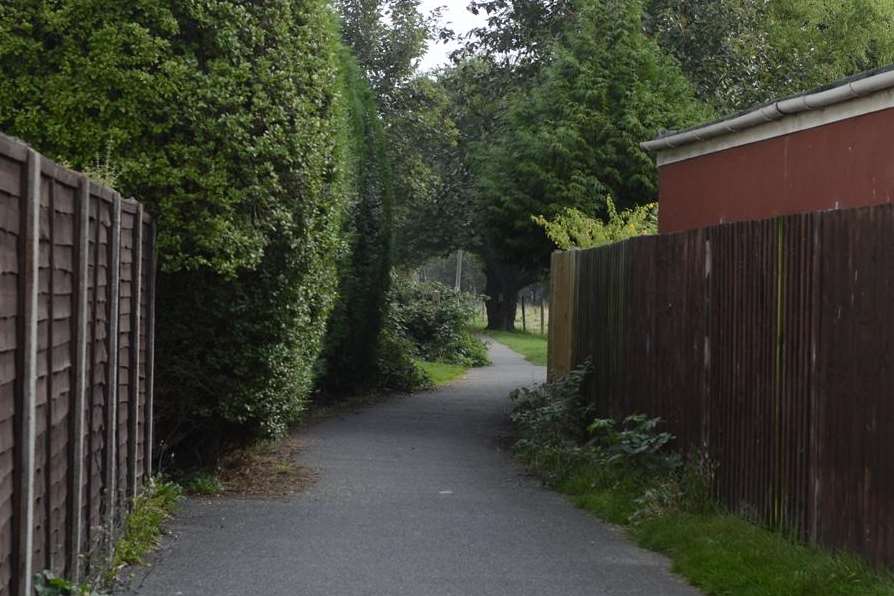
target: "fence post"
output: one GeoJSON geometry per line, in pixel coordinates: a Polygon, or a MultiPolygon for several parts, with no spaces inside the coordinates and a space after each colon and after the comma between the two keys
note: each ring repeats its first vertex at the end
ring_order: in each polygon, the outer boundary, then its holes
{"type": "Polygon", "coordinates": [[[526,306],[524,293],[522,293],[521,298],[521,313],[523,332],[526,332],[526,317],[525,310],[526,306]]]}
{"type": "Polygon", "coordinates": [[[545,335],[544,330],[544,302],[543,297],[541,294],[539,308],[540,306],[540,334],[541,336],[545,335]]]}
{"type": "Polygon", "coordinates": [[[152,470],[152,457],[154,434],[153,420],[154,404],[154,370],[155,348],[155,321],[156,309],[155,302],[156,298],[157,272],[156,232],[154,220],[150,225],[150,238],[151,248],[149,258],[151,267],[147,277],[148,284],[147,293],[147,337],[146,370],[145,374],[146,378],[145,436],[144,474],[146,479],[151,478],[152,470]]]}
{"type": "Polygon", "coordinates": [[[37,336],[39,269],[39,233],[41,170],[41,155],[29,148],[25,176],[25,199],[22,211],[23,224],[22,241],[23,267],[21,273],[23,348],[21,383],[22,394],[19,433],[20,443],[17,474],[19,478],[18,520],[17,587],[19,596],[32,596],[32,579],[34,508],[34,479],[36,419],[37,336]]]}
{"type": "Polygon", "coordinates": [[[111,250],[110,269],[109,319],[108,408],[107,418],[108,422],[106,439],[107,443],[106,455],[107,519],[108,549],[110,557],[114,550],[114,540],[117,493],[117,426],[119,318],[120,248],[121,197],[116,193],[113,200],[112,213],[112,229],[109,241],[111,250]]]}
{"type": "Polygon", "coordinates": [[[138,494],[137,453],[137,441],[139,425],[140,369],[142,275],[143,206],[137,203],[137,208],[133,233],[132,264],[133,277],[132,281],[131,314],[131,339],[129,351],[129,373],[128,462],[128,486],[127,495],[132,500],[138,494]]]}
{"type": "Polygon", "coordinates": [[[75,344],[76,348],[75,361],[73,435],[74,443],[72,469],[71,506],[71,514],[72,524],[69,566],[71,579],[77,583],[80,579],[80,559],[79,554],[83,539],[83,471],[85,440],[84,434],[87,376],[87,320],[89,228],[90,183],[85,175],[80,181],[78,192],[77,238],[76,293],[76,321],[75,344]]]}

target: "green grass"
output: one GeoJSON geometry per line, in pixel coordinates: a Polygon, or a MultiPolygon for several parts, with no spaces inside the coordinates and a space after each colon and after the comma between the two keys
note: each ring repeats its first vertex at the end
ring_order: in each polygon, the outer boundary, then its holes
{"type": "Polygon", "coordinates": [[[673,560],[673,570],[688,578],[695,585],[707,593],[756,596],[773,595],[801,596],[894,595],[894,577],[877,575],[863,562],[852,556],[831,554],[798,544],[782,535],[756,526],[736,516],[719,514],[711,515],[674,514],[644,522],[632,529],[632,533],[642,546],[667,554],[673,560]]]}
{"type": "Polygon", "coordinates": [[[672,560],[672,569],[707,594],[721,596],[875,596],[894,594],[894,576],[888,573],[878,574],[859,558],[843,554],[835,554],[802,545],[782,534],[755,525],[739,517],[724,513],[689,514],[673,512],[631,524],[630,517],[638,507],[634,501],[641,493],[643,488],[622,483],[606,489],[594,487],[598,473],[577,468],[554,484],[556,489],[568,495],[575,504],[607,521],[624,526],[640,546],[666,554],[672,560]]]}
{"type": "Polygon", "coordinates": [[[547,338],[544,336],[516,331],[514,332],[486,330],[486,334],[522,356],[531,363],[541,366],[546,366],[547,362],[547,338]]]}
{"type": "Polygon", "coordinates": [[[116,544],[112,564],[105,575],[106,583],[112,583],[119,570],[126,565],[137,565],[142,563],[144,557],[157,546],[162,534],[162,525],[172,514],[182,494],[181,488],[175,483],[153,480],[144,493],[135,499],[132,511],[126,521],[123,534],[116,544]]]}
{"type": "Polygon", "coordinates": [[[415,360],[416,365],[425,372],[435,386],[439,386],[447,384],[459,378],[466,372],[467,368],[463,366],[439,362],[432,362],[420,360],[415,360]]]}

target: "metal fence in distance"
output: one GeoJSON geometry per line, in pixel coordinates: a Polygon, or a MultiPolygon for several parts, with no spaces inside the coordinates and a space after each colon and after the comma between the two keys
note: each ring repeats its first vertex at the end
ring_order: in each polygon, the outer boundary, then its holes
{"type": "Polygon", "coordinates": [[[32,575],[46,569],[73,579],[85,576],[93,560],[105,558],[132,500],[151,471],[155,261],[153,222],[140,204],[48,160],[21,143],[0,134],[0,594],[30,595],[32,575]]]}
{"type": "Polygon", "coordinates": [[[787,529],[816,544],[860,553],[873,562],[894,565],[894,381],[894,205],[789,216],[763,221],[737,223],[677,234],[637,238],[607,247],[552,255],[549,375],[555,379],[590,357],[596,368],[586,390],[601,414],[615,416],[643,413],[663,418],[682,449],[706,448],[719,465],[716,492],[726,506],[766,524],[787,529]]]}

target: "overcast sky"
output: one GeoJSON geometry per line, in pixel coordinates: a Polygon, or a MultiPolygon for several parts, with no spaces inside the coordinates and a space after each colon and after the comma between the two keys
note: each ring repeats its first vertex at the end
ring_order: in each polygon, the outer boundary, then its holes
{"type": "MultiPolygon", "coordinates": [[[[444,7],[442,23],[455,31],[459,36],[486,22],[486,15],[483,13],[476,16],[466,9],[468,0],[422,0],[420,7],[423,12],[427,13],[438,7],[444,7]]],[[[460,44],[456,43],[447,44],[431,42],[426,56],[421,60],[420,71],[424,72],[447,63],[449,59],[449,54],[460,44]]]]}

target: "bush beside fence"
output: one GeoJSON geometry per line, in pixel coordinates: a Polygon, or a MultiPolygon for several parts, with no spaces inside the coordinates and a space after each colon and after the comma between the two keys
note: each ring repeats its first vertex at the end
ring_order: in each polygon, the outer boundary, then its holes
{"type": "Polygon", "coordinates": [[[104,560],[131,501],[151,472],[155,262],[154,225],[140,204],[45,159],[26,146],[0,134],[0,594],[31,595],[31,577],[42,570],[77,579],[89,572],[92,560],[104,560]]]}
{"type": "Polygon", "coordinates": [[[764,221],[737,223],[677,234],[637,238],[607,247],[553,254],[552,263],[549,362],[549,377],[556,378],[591,356],[596,369],[585,389],[601,415],[622,416],[638,412],[663,418],[683,449],[706,446],[719,465],[716,492],[726,506],[759,522],[793,531],[811,543],[858,552],[875,562],[894,565],[894,386],[894,205],[789,216],[764,221]]]}

